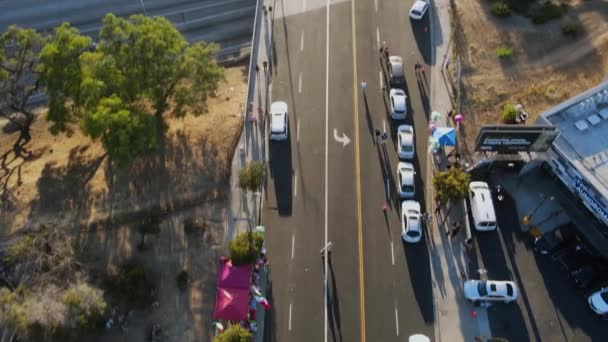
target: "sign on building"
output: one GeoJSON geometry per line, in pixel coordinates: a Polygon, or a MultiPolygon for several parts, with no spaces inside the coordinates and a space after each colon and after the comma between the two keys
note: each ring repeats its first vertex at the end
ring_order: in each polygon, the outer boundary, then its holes
{"type": "Polygon", "coordinates": [[[512,125],[493,125],[491,126],[482,126],[478,134],[475,145],[475,151],[505,153],[528,152],[543,152],[547,151],[559,133],[556,126],[534,126],[512,125]]]}

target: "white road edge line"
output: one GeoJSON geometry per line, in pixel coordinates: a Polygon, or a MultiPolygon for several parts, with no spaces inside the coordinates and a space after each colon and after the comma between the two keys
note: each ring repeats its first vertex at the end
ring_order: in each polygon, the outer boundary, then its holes
{"type": "Polygon", "coordinates": [[[302,91],[302,72],[300,72],[299,75],[298,90],[299,93],[303,92],[302,91]]]}
{"type": "Polygon", "coordinates": [[[304,32],[302,32],[301,35],[300,47],[300,51],[303,51],[304,45],[304,32]]]}
{"type": "Polygon", "coordinates": [[[298,119],[297,126],[297,133],[296,131],[297,138],[297,142],[301,141],[300,140],[300,123],[298,119]]]}
{"type": "Polygon", "coordinates": [[[297,197],[297,170],[294,170],[294,198],[297,197]]]}
{"type": "Polygon", "coordinates": [[[383,89],[383,80],[382,71],[379,71],[379,78],[380,88],[383,89]]]}
{"type": "MultiPolygon", "coordinates": [[[[328,150],[329,130],[328,126],[329,108],[329,98],[328,94],[329,82],[329,49],[330,43],[329,39],[330,37],[329,33],[330,27],[330,0],[326,0],[326,56],[325,64],[326,62],[325,81],[325,149],[324,188],[324,246],[327,246],[328,240],[328,150]]],[[[327,292],[328,282],[328,258],[324,258],[324,338],[324,342],[328,342],[328,296],[327,292]]]]}
{"type": "Polygon", "coordinates": [[[395,265],[394,250],[393,243],[391,240],[391,251],[392,265],[395,265]]]}
{"type": "Polygon", "coordinates": [[[395,308],[395,315],[396,331],[396,335],[399,336],[399,332],[398,315],[398,311],[396,305],[395,308]]]}
{"type": "Polygon", "coordinates": [[[295,254],[295,234],[292,234],[292,243],[291,254],[291,258],[293,261],[295,254]]]}
{"type": "Polygon", "coordinates": [[[289,307],[289,311],[288,326],[288,330],[291,331],[292,323],[291,325],[292,317],[292,304],[290,303],[289,307]]]}
{"type": "Polygon", "coordinates": [[[383,132],[386,133],[386,122],[383,118],[383,132]]]}
{"type": "Polygon", "coordinates": [[[376,31],[377,35],[377,47],[379,50],[380,46],[380,37],[379,28],[378,26],[376,31]]]}

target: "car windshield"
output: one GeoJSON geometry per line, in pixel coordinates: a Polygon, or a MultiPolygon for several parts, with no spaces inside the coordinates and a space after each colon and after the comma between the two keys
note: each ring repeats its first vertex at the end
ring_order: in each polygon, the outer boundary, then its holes
{"type": "Polygon", "coordinates": [[[415,10],[412,11],[413,14],[418,16],[419,15],[421,14],[419,11],[415,10]]]}
{"type": "Polygon", "coordinates": [[[506,284],[507,294],[509,296],[513,296],[514,291],[513,290],[513,286],[510,284],[506,284]]]}
{"type": "Polygon", "coordinates": [[[414,191],[414,186],[412,185],[402,185],[402,190],[403,192],[407,192],[410,193],[414,191]]]}
{"type": "Polygon", "coordinates": [[[483,297],[488,295],[486,284],[486,282],[479,282],[477,286],[479,295],[483,297]]]}
{"type": "Polygon", "coordinates": [[[402,150],[406,152],[410,152],[413,151],[413,146],[406,145],[402,145],[402,150]]]}
{"type": "Polygon", "coordinates": [[[421,234],[417,231],[410,230],[405,234],[411,237],[417,237],[421,234]]]}
{"type": "Polygon", "coordinates": [[[601,298],[602,298],[604,302],[608,304],[608,291],[605,291],[601,293],[601,298]]]}

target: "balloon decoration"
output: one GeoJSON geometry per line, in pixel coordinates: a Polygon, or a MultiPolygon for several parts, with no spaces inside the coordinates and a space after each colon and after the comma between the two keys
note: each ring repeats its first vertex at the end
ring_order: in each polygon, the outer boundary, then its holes
{"type": "Polygon", "coordinates": [[[462,123],[464,120],[464,116],[462,114],[458,114],[454,116],[454,120],[457,126],[458,129],[459,127],[461,122],[462,123]]]}
{"type": "Polygon", "coordinates": [[[428,131],[429,135],[433,135],[432,134],[435,130],[437,126],[436,125],[434,122],[432,122],[429,124],[428,131]]]}

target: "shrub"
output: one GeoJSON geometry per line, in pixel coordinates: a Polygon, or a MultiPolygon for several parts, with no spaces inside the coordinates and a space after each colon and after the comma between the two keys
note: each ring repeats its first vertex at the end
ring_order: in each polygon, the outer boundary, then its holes
{"type": "Polygon", "coordinates": [[[512,49],[504,46],[503,46],[496,49],[496,55],[501,58],[504,58],[511,57],[513,53],[512,49]]]}
{"type": "Polygon", "coordinates": [[[566,18],[562,23],[562,32],[564,35],[575,36],[578,34],[579,27],[578,26],[571,18],[566,18]]]}
{"type": "Polygon", "coordinates": [[[189,275],[187,271],[183,270],[179,272],[176,278],[178,288],[181,290],[185,290],[187,286],[189,279],[189,275]]]}
{"type": "Polygon", "coordinates": [[[259,189],[263,182],[265,174],[265,168],[263,163],[259,161],[251,161],[247,166],[242,169],[239,174],[239,187],[244,190],[248,190],[255,191],[259,189]]]}
{"type": "Polygon", "coordinates": [[[531,14],[533,24],[543,24],[549,21],[560,18],[566,13],[567,9],[566,5],[556,5],[549,0],[543,0],[538,7],[535,8],[531,14]]]}
{"type": "Polygon", "coordinates": [[[504,123],[513,123],[518,115],[518,111],[513,104],[506,104],[503,109],[502,113],[501,118],[504,123]]]}
{"type": "Polygon", "coordinates": [[[102,316],[106,309],[106,303],[103,297],[103,292],[84,283],[80,283],[64,291],[62,301],[67,306],[68,316],[67,327],[91,328],[101,321],[102,316]]]}
{"type": "Polygon", "coordinates": [[[250,342],[252,338],[251,333],[246,329],[238,324],[233,324],[228,327],[225,331],[214,338],[214,342],[250,342]]]}
{"type": "Polygon", "coordinates": [[[256,232],[254,233],[245,232],[238,235],[229,244],[230,257],[234,265],[237,265],[250,263],[254,263],[260,254],[263,243],[263,238],[262,234],[256,232]]]}
{"type": "Polygon", "coordinates": [[[123,267],[115,283],[115,289],[118,295],[133,304],[142,305],[148,304],[151,298],[151,294],[154,287],[153,282],[146,270],[141,266],[129,264],[123,267]]]}
{"type": "Polygon", "coordinates": [[[510,10],[508,4],[503,1],[498,1],[493,4],[491,8],[491,13],[496,16],[502,18],[504,18],[510,16],[510,10]]]}

